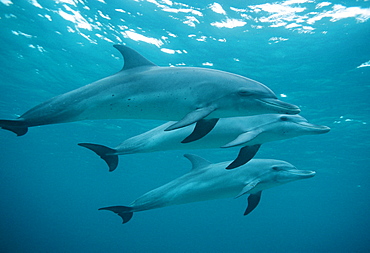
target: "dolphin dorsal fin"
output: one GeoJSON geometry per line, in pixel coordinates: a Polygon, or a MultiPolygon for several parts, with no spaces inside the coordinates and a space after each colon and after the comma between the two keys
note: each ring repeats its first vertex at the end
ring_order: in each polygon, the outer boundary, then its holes
{"type": "Polygon", "coordinates": [[[117,44],[113,46],[121,53],[124,60],[124,65],[121,71],[143,66],[158,66],[144,57],[136,51],[126,46],[117,44]]]}
{"type": "Polygon", "coordinates": [[[212,164],[211,162],[199,156],[191,154],[184,154],[184,158],[185,157],[191,162],[192,166],[192,171],[204,168],[212,164]]]}

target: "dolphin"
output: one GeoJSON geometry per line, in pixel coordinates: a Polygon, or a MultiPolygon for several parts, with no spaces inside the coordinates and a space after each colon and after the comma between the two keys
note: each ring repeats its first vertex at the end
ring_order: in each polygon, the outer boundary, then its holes
{"type": "Polygon", "coordinates": [[[173,121],[168,122],[142,134],[130,138],[124,141],[118,146],[114,148],[110,148],[102,145],[90,143],[79,143],[78,145],[85,147],[93,151],[101,157],[107,164],[110,172],[115,170],[118,164],[118,155],[123,155],[137,153],[141,153],[171,150],[200,149],[207,149],[223,147],[225,148],[230,147],[242,146],[237,157],[231,164],[227,166],[227,169],[235,168],[246,163],[255,156],[259,148],[263,143],[296,137],[303,135],[309,135],[327,133],[331,128],[325,126],[310,124],[304,117],[297,115],[275,114],[263,114],[253,116],[222,118],[218,121],[213,129],[204,138],[191,142],[186,141],[191,135],[195,127],[192,125],[170,131],[165,131],[166,128],[174,123],[173,121]]]}
{"type": "Polygon", "coordinates": [[[177,121],[167,127],[167,131],[177,129],[198,122],[201,136],[210,131],[217,121],[217,118],[254,115],[265,113],[277,113],[296,114],[301,111],[297,106],[278,100],[275,94],[266,86],[258,82],[239,75],[222,71],[204,68],[190,67],[159,67],[129,47],[122,45],[113,45],[122,55],[124,62],[123,68],[117,73],[87,85],[50,99],[36,106],[14,120],[0,120],[0,127],[13,132],[20,136],[27,133],[28,127],[86,120],[109,119],[148,119],[177,121]]]}
{"type": "Polygon", "coordinates": [[[185,156],[192,164],[192,168],[190,172],[166,184],[146,193],[134,201],[128,206],[113,206],[101,208],[98,210],[109,210],[119,215],[124,223],[128,222],[132,217],[134,212],[142,211],[169,206],[209,200],[233,197],[237,198],[245,194],[249,194],[247,207],[244,213],[246,215],[253,211],[257,206],[260,200],[262,191],[266,189],[297,180],[313,177],[316,173],[312,171],[299,170],[289,163],[281,160],[263,159],[253,159],[248,163],[234,170],[229,171],[224,169],[230,162],[223,162],[214,164],[198,156],[187,154],[185,156]]]}

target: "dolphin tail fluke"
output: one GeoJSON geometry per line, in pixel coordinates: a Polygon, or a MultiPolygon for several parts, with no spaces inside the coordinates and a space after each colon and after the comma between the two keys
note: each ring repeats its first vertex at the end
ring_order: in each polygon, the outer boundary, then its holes
{"type": "Polygon", "coordinates": [[[260,191],[254,194],[250,194],[250,196],[248,198],[248,205],[244,213],[244,216],[249,214],[250,213],[256,208],[260,201],[261,197],[261,195],[262,191],[260,191]]]}
{"type": "Polygon", "coordinates": [[[248,162],[255,156],[259,149],[261,145],[259,144],[255,144],[257,145],[247,146],[241,148],[237,157],[231,164],[226,167],[226,169],[233,169],[245,164],[248,162]]]}
{"type": "Polygon", "coordinates": [[[111,206],[109,207],[100,208],[97,210],[106,210],[111,211],[119,215],[122,219],[122,224],[124,224],[126,223],[132,218],[133,214],[132,209],[131,207],[123,206],[111,206]]]}
{"type": "Polygon", "coordinates": [[[11,131],[19,136],[21,136],[27,133],[28,129],[27,125],[26,127],[23,120],[0,120],[0,128],[11,131]]]}
{"type": "Polygon", "coordinates": [[[91,150],[101,157],[107,164],[110,172],[114,171],[117,168],[118,164],[118,155],[114,155],[115,151],[115,150],[102,145],[89,143],[79,143],[78,145],[89,149],[91,150]]]}

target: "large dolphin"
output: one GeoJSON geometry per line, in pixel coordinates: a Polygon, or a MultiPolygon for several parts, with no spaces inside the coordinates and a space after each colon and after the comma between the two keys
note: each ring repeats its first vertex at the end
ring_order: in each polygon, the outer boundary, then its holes
{"type": "Polygon", "coordinates": [[[240,117],[221,118],[210,132],[203,138],[193,142],[187,142],[186,139],[190,137],[195,125],[188,126],[170,131],[163,131],[175,122],[168,122],[151,130],[123,141],[120,145],[114,148],[110,148],[102,145],[89,143],[79,143],[79,145],[87,148],[93,151],[101,157],[108,165],[110,171],[115,170],[118,164],[118,155],[123,155],[137,153],[141,153],[170,150],[195,149],[206,149],[224,147],[244,146],[240,150],[238,157],[226,168],[231,169],[244,164],[254,157],[258,150],[261,144],[268,142],[291,138],[303,135],[321,134],[328,132],[331,128],[324,126],[311,124],[304,118],[298,115],[274,114],[264,114],[252,116],[240,117]]]}
{"type": "Polygon", "coordinates": [[[128,206],[113,206],[101,208],[98,210],[108,210],[117,213],[122,219],[124,224],[132,218],[134,212],[142,211],[169,206],[194,202],[233,197],[239,197],[245,194],[251,194],[248,198],[248,206],[244,213],[245,216],[255,209],[259,202],[261,197],[261,192],[266,189],[297,180],[313,177],[316,172],[310,171],[298,170],[291,164],[284,161],[267,159],[253,159],[248,163],[234,170],[229,171],[224,169],[230,162],[224,162],[213,164],[206,160],[198,156],[188,154],[184,156],[189,159],[192,164],[192,168],[190,172],[160,187],[146,193],[134,201],[128,206]]]}
{"type": "Polygon", "coordinates": [[[279,113],[296,114],[301,111],[297,106],[278,100],[275,94],[266,86],[256,81],[231,73],[211,69],[191,67],[160,67],[151,62],[129,47],[121,45],[113,45],[122,55],[124,59],[124,67],[118,73],[56,97],[36,106],[14,120],[0,120],[0,127],[13,132],[19,136],[23,135],[28,131],[28,127],[85,120],[106,119],[152,119],[177,121],[165,130],[171,130],[199,122],[199,128],[203,136],[212,129],[218,118],[240,116],[245,116],[266,113],[279,113]],[[200,121],[205,118],[210,122],[200,121]]]}

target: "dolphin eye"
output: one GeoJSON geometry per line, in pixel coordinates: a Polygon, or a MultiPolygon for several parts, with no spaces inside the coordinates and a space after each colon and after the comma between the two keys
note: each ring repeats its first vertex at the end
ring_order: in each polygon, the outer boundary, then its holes
{"type": "Polygon", "coordinates": [[[241,96],[249,96],[253,94],[249,91],[244,89],[242,89],[238,91],[238,94],[241,96]]]}
{"type": "Polygon", "coordinates": [[[281,168],[277,166],[273,166],[272,169],[276,171],[281,171],[282,169],[281,168]]]}
{"type": "Polygon", "coordinates": [[[288,117],[284,116],[281,116],[280,119],[282,121],[288,121],[288,117]]]}

